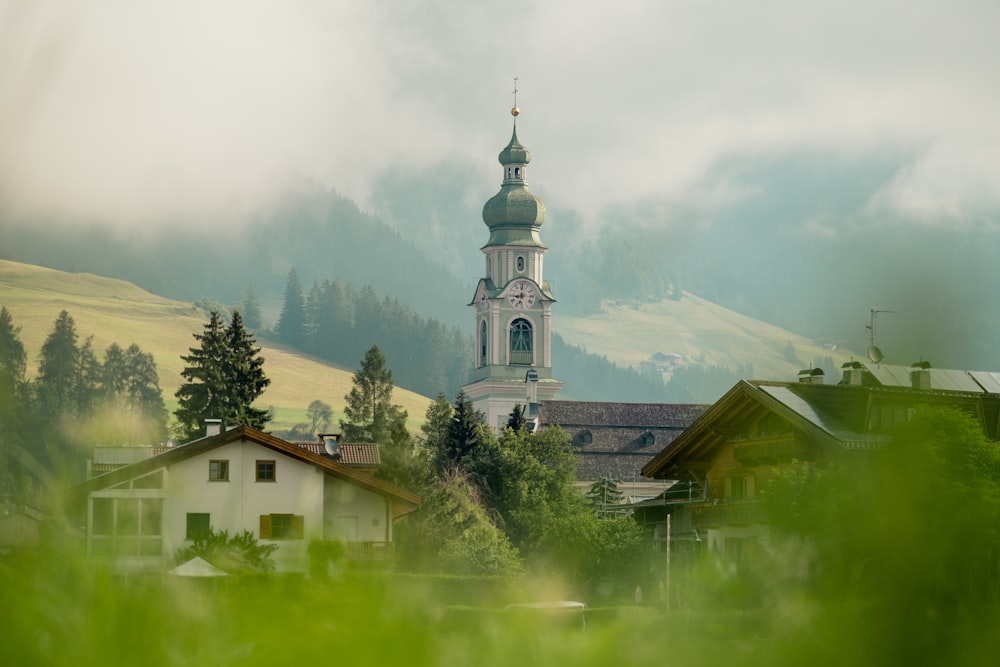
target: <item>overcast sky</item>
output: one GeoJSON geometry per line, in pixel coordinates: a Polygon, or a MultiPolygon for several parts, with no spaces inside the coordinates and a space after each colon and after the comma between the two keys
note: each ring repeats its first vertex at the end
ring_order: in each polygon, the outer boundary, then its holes
{"type": "Polygon", "coordinates": [[[715,0],[436,2],[97,0],[82,2],[0,0],[0,214],[53,213],[137,225],[160,221],[238,218],[292,180],[311,177],[367,207],[372,180],[387,167],[432,168],[448,160],[467,162],[483,171],[485,199],[500,185],[496,155],[510,137],[513,78],[518,76],[519,137],[534,155],[529,181],[554,205],[576,208],[593,221],[609,206],[639,202],[720,202],[740,198],[739,186],[705,176],[725,159],[764,160],[800,152],[854,161],[885,154],[908,156],[870,203],[921,218],[946,220],[991,217],[1000,207],[1000,1],[840,0],[833,2],[715,0]]]}

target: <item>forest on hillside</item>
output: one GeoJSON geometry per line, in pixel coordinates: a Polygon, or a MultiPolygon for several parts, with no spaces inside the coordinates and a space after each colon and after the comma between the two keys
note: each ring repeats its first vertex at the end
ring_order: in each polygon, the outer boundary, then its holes
{"type": "MultiPolygon", "coordinates": [[[[885,177],[879,164],[864,165],[870,176],[861,186],[844,184],[858,165],[821,169],[807,160],[776,162],[766,170],[744,171],[738,160],[716,167],[722,176],[745,185],[750,195],[732,204],[711,208],[631,205],[608,213],[596,227],[571,208],[552,206],[540,234],[547,246],[546,273],[562,313],[592,313],[607,299],[638,303],[681,298],[686,291],[748,316],[846,349],[865,350],[869,344],[868,314],[872,306],[891,312],[880,319],[877,344],[898,364],[927,359],[937,367],[999,369],[1000,312],[992,307],[993,286],[1000,281],[1000,266],[992,260],[1000,246],[1000,232],[985,219],[957,227],[872,214],[864,206],[885,177]]],[[[470,292],[483,269],[479,248],[487,237],[480,207],[493,191],[469,165],[443,164],[432,170],[385,172],[373,188],[374,214],[315,182],[302,182],[231,230],[184,226],[125,233],[97,222],[20,220],[0,223],[0,256],[7,259],[124,279],[165,297],[235,304],[248,289],[254,291],[267,326],[277,324],[289,269],[295,268],[304,287],[329,281],[371,287],[379,297],[409,309],[414,317],[466,330],[470,292]]],[[[602,385],[598,377],[588,377],[584,386],[602,385]]],[[[357,359],[357,344],[345,355],[357,359]]]]}

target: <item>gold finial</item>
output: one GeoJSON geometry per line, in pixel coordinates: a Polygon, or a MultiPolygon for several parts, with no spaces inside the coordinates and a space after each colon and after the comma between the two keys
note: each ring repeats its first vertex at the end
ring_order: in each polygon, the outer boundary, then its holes
{"type": "Polygon", "coordinates": [[[514,105],[511,110],[511,116],[517,117],[520,112],[517,106],[517,94],[518,90],[517,87],[518,77],[514,77],[514,87],[513,91],[514,101],[514,105]]]}

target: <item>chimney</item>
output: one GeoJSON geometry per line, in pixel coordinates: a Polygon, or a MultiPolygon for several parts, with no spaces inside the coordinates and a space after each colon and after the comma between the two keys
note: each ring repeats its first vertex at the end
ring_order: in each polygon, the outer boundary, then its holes
{"type": "Polygon", "coordinates": [[[218,435],[222,432],[222,419],[205,419],[206,437],[210,437],[218,435]]]}
{"type": "Polygon", "coordinates": [[[800,383],[813,384],[824,384],[824,380],[825,372],[820,368],[813,368],[811,369],[805,369],[800,371],[798,375],[798,380],[800,383]]]}
{"type": "Polygon", "coordinates": [[[921,361],[911,365],[910,372],[911,385],[913,389],[927,390],[931,390],[931,366],[929,362],[921,361]]]}
{"type": "Polygon", "coordinates": [[[856,361],[852,361],[842,365],[843,374],[842,385],[857,386],[862,386],[865,370],[862,364],[856,361]]]}

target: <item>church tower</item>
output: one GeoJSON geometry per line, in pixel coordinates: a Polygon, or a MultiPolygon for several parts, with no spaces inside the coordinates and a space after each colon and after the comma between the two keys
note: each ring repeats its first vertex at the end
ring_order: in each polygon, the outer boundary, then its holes
{"type": "Polygon", "coordinates": [[[462,388],[472,401],[474,408],[484,414],[488,425],[498,429],[504,425],[517,403],[524,408],[528,419],[536,418],[538,402],[552,399],[563,384],[552,377],[551,350],[551,308],[555,300],[543,274],[543,255],[547,249],[540,240],[539,231],[546,214],[544,203],[527,188],[526,171],[532,155],[518,140],[516,129],[517,108],[515,87],[514,126],[511,140],[499,155],[503,178],[500,191],[484,205],[482,217],[490,233],[488,242],[481,250],[485,256],[485,276],[479,280],[471,306],[474,312],[475,360],[471,383],[462,388]]]}

